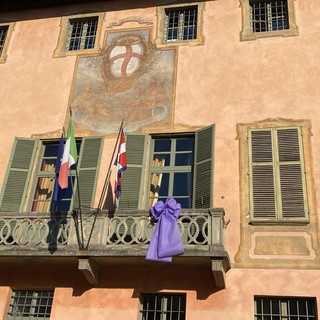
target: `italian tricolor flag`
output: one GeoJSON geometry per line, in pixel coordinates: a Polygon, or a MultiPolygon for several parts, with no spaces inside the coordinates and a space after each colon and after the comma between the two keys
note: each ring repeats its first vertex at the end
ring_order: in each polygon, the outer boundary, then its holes
{"type": "Polygon", "coordinates": [[[74,134],[72,120],[70,116],[67,135],[65,144],[64,149],[63,156],[62,156],[58,182],[61,189],[64,189],[68,187],[68,173],[69,169],[72,165],[76,163],[77,159],[77,149],[74,134]]]}

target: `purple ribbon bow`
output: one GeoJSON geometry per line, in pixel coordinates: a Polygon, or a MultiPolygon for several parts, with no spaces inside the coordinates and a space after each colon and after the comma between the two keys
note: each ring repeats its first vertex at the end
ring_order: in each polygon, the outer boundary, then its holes
{"type": "Polygon", "coordinates": [[[147,254],[146,260],[150,260],[170,262],[172,261],[172,256],[177,255],[184,253],[184,249],[182,241],[177,222],[175,221],[178,219],[181,208],[181,205],[177,203],[175,199],[171,197],[169,197],[164,204],[163,201],[158,201],[154,206],[149,209],[153,217],[158,221],[153,232],[147,254]]]}

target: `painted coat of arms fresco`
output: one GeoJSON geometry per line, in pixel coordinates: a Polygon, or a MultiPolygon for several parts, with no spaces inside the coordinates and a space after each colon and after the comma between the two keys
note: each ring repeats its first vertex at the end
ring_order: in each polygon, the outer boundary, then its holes
{"type": "Polygon", "coordinates": [[[76,71],[73,92],[71,98],[71,105],[73,109],[73,118],[77,129],[89,130],[104,134],[110,134],[118,131],[120,123],[124,119],[126,131],[135,131],[147,126],[153,127],[170,125],[172,116],[175,50],[157,50],[149,40],[149,29],[135,31],[121,32],[112,32],[107,35],[106,46],[101,56],[79,58],[76,71]]]}

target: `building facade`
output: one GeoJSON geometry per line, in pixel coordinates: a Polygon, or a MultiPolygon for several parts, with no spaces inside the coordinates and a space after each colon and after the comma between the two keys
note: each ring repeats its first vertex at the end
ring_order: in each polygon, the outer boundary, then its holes
{"type": "Polygon", "coordinates": [[[320,188],[319,143],[320,130],[319,45],[318,19],[320,10],[315,1],[300,0],[113,1],[14,1],[0,6],[0,140],[2,160],[0,164],[0,319],[139,319],[220,320],[319,319],[319,206],[317,200],[320,188]],[[149,209],[159,201],[165,202],[171,196],[182,206],[177,223],[185,253],[173,257],[172,262],[150,261],[145,259],[157,222],[151,218],[149,209]],[[67,188],[55,198],[54,191],[57,180],[57,157],[61,133],[67,134],[71,114],[77,151],[77,164],[70,168],[67,188]],[[117,176],[114,161],[117,154],[120,127],[125,131],[127,168],[123,173],[120,198],[114,196],[114,182],[117,176]]]}

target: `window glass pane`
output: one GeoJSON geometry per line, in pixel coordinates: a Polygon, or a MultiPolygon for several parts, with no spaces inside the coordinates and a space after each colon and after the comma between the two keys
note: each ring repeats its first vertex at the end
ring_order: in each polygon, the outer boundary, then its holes
{"type": "MultiPolygon", "coordinates": [[[[155,190],[155,194],[158,193],[160,197],[161,196],[168,196],[169,184],[169,173],[164,173],[156,175],[157,177],[157,181],[155,190]]],[[[154,174],[153,177],[151,178],[154,178],[154,174]]]]}
{"type": "Polygon", "coordinates": [[[176,151],[193,151],[194,141],[194,139],[177,139],[176,142],[176,151]]]}
{"type": "Polygon", "coordinates": [[[189,166],[193,165],[193,154],[191,153],[180,153],[175,155],[175,166],[189,166]]]}
{"type": "Polygon", "coordinates": [[[192,176],[191,172],[187,173],[175,173],[174,176],[173,192],[173,196],[187,196],[191,197],[192,191],[192,176]]]}
{"type": "Polygon", "coordinates": [[[155,154],[153,158],[153,161],[152,166],[155,167],[160,167],[169,166],[170,164],[170,154],[155,154]]]}
{"type": "Polygon", "coordinates": [[[155,152],[159,152],[170,151],[171,149],[171,140],[169,139],[157,139],[155,140],[154,141],[154,150],[155,152]]]}

